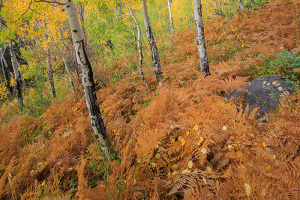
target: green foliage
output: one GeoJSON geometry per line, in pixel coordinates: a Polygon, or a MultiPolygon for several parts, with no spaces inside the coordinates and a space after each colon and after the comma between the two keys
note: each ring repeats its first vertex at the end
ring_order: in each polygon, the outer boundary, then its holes
{"type": "Polygon", "coordinates": [[[255,65],[251,66],[248,70],[248,72],[251,76],[252,79],[258,78],[258,77],[276,74],[284,76],[287,80],[294,84],[296,88],[299,83],[299,73],[298,75],[296,71],[293,71],[298,68],[300,68],[300,56],[298,55],[293,54],[286,50],[282,50],[281,52],[275,53],[275,57],[274,58],[270,58],[264,55],[259,55],[264,64],[263,66],[259,65],[255,65]]]}
{"type": "Polygon", "coordinates": [[[72,179],[69,181],[69,187],[72,189],[71,194],[71,199],[78,199],[75,195],[78,189],[78,181],[76,181],[72,179]]]}
{"type": "Polygon", "coordinates": [[[45,109],[51,105],[51,96],[49,93],[45,93],[45,84],[42,82],[37,82],[35,87],[34,88],[30,88],[27,92],[27,94],[24,98],[24,102],[26,106],[24,108],[22,111],[22,114],[26,114],[25,113],[32,115],[41,116],[45,111],[45,109]]]}

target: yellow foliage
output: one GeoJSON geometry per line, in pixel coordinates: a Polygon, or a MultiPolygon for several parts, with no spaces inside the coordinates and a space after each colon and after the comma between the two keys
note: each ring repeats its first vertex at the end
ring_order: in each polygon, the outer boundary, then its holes
{"type": "Polygon", "coordinates": [[[0,100],[2,100],[6,98],[9,93],[9,92],[6,87],[5,84],[0,83],[0,100]]]}

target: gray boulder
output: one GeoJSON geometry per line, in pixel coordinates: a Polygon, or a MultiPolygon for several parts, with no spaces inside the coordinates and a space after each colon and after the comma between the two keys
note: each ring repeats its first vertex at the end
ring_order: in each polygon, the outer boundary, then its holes
{"type": "Polygon", "coordinates": [[[245,93],[243,92],[236,92],[236,91],[232,93],[227,96],[228,98],[235,97],[240,97],[244,96],[243,107],[244,111],[246,108],[249,104],[249,113],[259,106],[259,113],[257,118],[261,118],[264,114],[270,111],[275,111],[280,103],[280,98],[284,95],[290,94],[293,90],[292,85],[288,83],[282,76],[276,75],[271,75],[265,76],[252,81],[249,85],[243,87],[249,91],[245,93]]]}

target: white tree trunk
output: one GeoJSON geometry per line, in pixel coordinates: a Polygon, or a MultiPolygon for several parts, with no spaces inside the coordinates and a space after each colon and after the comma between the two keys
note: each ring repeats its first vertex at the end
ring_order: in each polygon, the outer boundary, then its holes
{"type": "Polygon", "coordinates": [[[238,3],[241,9],[243,10],[244,8],[244,6],[241,0],[238,0],[238,3]]]}
{"type": "Polygon", "coordinates": [[[147,5],[147,4],[146,0],[141,0],[142,5],[144,22],[147,36],[150,47],[151,48],[153,65],[156,76],[157,82],[160,87],[162,85],[163,75],[162,77],[161,65],[157,47],[155,42],[148,14],[147,5]]]}
{"type": "Polygon", "coordinates": [[[202,9],[201,0],[194,0],[194,14],[196,29],[196,40],[198,49],[198,53],[200,65],[200,70],[205,76],[210,75],[209,66],[206,48],[204,34],[204,26],[202,18],[202,9]]]}
{"type": "Polygon", "coordinates": [[[139,24],[139,23],[136,18],[133,12],[131,7],[129,6],[130,11],[131,15],[134,20],[134,21],[136,24],[138,32],[137,44],[139,53],[139,68],[140,74],[147,88],[149,88],[148,84],[147,83],[146,79],[143,72],[143,54],[141,40],[141,30],[139,24]]]}
{"type": "Polygon", "coordinates": [[[54,82],[53,77],[53,69],[52,65],[51,56],[50,48],[48,46],[47,48],[47,60],[46,58],[48,68],[47,70],[49,83],[50,85],[50,87],[52,98],[56,98],[56,94],[54,82]]]}
{"type": "Polygon", "coordinates": [[[5,83],[6,87],[9,92],[8,96],[9,96],[10,99],[12,99],[13,89],[10,85],[11,77],[7,62],[6,61],[4,55],[5,47],[4,49],[0,48],[0,60],[2,68],[2,73],[4,77],[5,81],[5,83]]]}
{"type": "Polygon", "coordinates": [[[70,25],[71,32],[77,61],[82,81],[83,92],[88,110],[91,123],[95,136],[97,140],[100,144],[102,150],[108,159],[110,160],[109,151],[109,140],[103,120],[100,111],[98,102],[96,96],[95,84],[94,82],[92,68],[88,58],[86,52],[84,44],[84,38],[80,23],[78,18],[77,11],[74,4],[72,0],[64,0],[64,8],[67,14],[70,25]]]}
{"type": "Polygon", "coordinates": [[[170,0],[166,0],[168,1],[168,5],[170,18],[171,31],[173,35],[175,33],[174,28],[173,20],[172,11],[170,3],[170,0]]]}
{"type": "Polygon", "coordinates": [[[19,64],[17,60],[14,52],[13,49],[12,41],[10,41],[9,44],[9,48],[11,59],[12,66],[13,68],[15,81],[15,85],[17,96],[19,108],[22,109],[23,107],[23,101],[22,90],[22,86],[21,75],[18,69],[19,68],[19,64]]]}

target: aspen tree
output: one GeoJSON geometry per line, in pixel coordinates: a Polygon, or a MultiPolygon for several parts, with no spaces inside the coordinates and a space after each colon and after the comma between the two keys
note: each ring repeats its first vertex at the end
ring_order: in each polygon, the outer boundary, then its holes
{"type": "Polygon", "coordinates": [[[23,107],[23,101],[22,90],[22,86],[21,75],[19,71],[19,64],[16,58],[15,52],[13,50],[12,40],[11,42],[10,40],[9,44],[9,48],[11,59],[11,61],[14,73],[15,85],[17,96],[18,101],[19,109],[22,109],[23,107]]]}
{"type": "MultiPolygon", "coordinates": [[[[47,70],[49,83],[50,85],[50,87],[52,98],[56,98],[56,94],[55,87],[53,79],[53,70],[51,58],[51,53],[49,45],[47,45],[46,54],[46,60],[48,69],[47,70]]],[[[49,37],[46,33],[45,35],[45,41],[46,43],[49,37]]]]}
{"type": "Polygon", "coordinates": [[[210,75],[209,65],[208,60],[205,42],[204,33],[204,26],[202,16],[202,9],[201,0],[194,0],[194,16],[196,28],[196,40],[198,49],[198,53],[200,65],[200,72],[206,76],[210,75]]]}
{"type": "Polygon", "coordinates": [[[93,131],[97,140],[100,144],[101,149],[106,156],[108,160],[110,160],[109,151],[109,139],[100,111],[98,101],[96,95],[95,83],[94,81],[92,68],[87,55],[84,43],[84,38],[80,23],[78,18],[78,14],[75,6],[72,0],[64,0],[64,8],[67,14],[71,30],[72,37],[75,50],[76,58],[80,72],[82,83],[83,91],[93,131]]]}
{"type": "Polygon", "coordinates": [[[170,3],[171,0],[166,0],[168,1],[168,5],[170,18],[171,31],[173,35],[175,33],[174,28],[173,17],[172,13],[171,4],[170,5],[171,1],[170,3]]]}
{"type": "MultiPolygon", "coordinates": [[[[19,109],[22,110],[23,106],[24,106],[23,104],[22,85],[21,74],[19,70],[19,64],[14,51],[13,48],[13,44],[12,46],[13,41],[11,39],[10,42],[8,44],[8,48],[11,60],[11,62],[14,74],[15,83],[15,87],[17,95],[19,109]]],[[[5,21],[4,20],[2,15],[0,15],[1,23],[6,30],[7,28],[7,26],[5,21]]],[[[3,50],[3,55],[2,57],[3,63],[8,70],[9,72],[8,66],[5,60],[4,56],[5,50],[3,50]]],[[[0,10],[2,9],[3,5],[3,0],[1,0],[0,5],[0,10]]],[[[8,78],[9,74],[7,77],[8,78]]]]}
{"type": "Polygon", "coordinates": [[[241,0],[237,0],[239,5],[242,10],[244,9],[244,6],[241,0]]]}
{"type": "Polygon", "coordinates": [[[8,95],[11,100],[12,96],[11,96],[13,93],[13,89],[10,85],[11,79],[10,71],[8,67],[8,65],[6,61],[4,56],[5,52],[5,49],[7,48],[3,48],[3,50],[0,46],[0,59],[2,71],[3,76],[5,80],[5,85],[7,89],[9,92],[10,93],[8,95]]]}
{"type": "Polygon", "coordinates": [[[151,26],[147,8],[147,4],[146,0],[141,0],[143,13],[144,22],[147,36],[148,42],[150,46],[152,54],[152,58],[154,70],[155,72],[158,85],[160,86],[162,85],[163,75],[162,77],[161,65],[157,47],[155,42],[151,26]]]}
{"type": "Polygon", "coordinates": [[[147,83],[146,79],[143,72],[143,54],[141,40],[141,30],[139,24],[139,23],[136,18],[130,5],[129,6],[130,13],[133,19],[136,24],[138,32],[137,44],[138,48],[139,56],[139,65],[140,75],[142,76],[142,80],[143,80],[147,88],[149,88],[149,87],[147,83]]]}
{"type": "Polygon", "coordinates": [[[73,96],[73,100],[76,101],[75,90],[74,84],[71,73],[70,72],[69,68],[66,61],[64,53],[54,44],[57,50],[60,54],[63,60],[63,61],[65,68],[66,71],[68,76],[69,80],[72,90],[73,96]]]}

